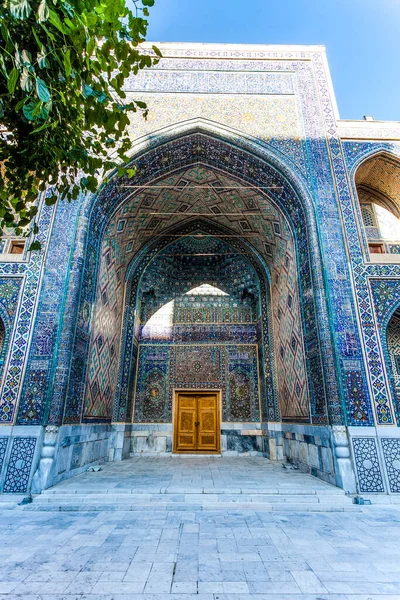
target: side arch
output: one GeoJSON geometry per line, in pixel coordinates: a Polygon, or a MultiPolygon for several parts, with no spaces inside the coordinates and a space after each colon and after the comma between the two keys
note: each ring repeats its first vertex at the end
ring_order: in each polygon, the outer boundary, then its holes
{"type": "Polygon", "coordinates": [[[364,255],[367,261],[371,260],[370,253],[393,254],[400,254],[400,185],[398,181],[400,174],[400,155],[393,150],[382,145],[374,145],[371,149],[370,145],[354,162],[350,172],[350,176],[354,200],[353,204],[356,217],[356,223],[364,255]],[[395,169],[399,173],[390,175],[390,169],[395,169]]]}

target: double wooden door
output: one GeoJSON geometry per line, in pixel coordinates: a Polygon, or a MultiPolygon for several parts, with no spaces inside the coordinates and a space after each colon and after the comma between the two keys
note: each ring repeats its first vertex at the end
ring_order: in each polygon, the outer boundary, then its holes
{"type": "Polygon", "coordinates": [[[214,453],[220,451],[219,395],[218,392],[176,392],[175,405],[174,442],[174,452],[185,452],[214,453]]]}

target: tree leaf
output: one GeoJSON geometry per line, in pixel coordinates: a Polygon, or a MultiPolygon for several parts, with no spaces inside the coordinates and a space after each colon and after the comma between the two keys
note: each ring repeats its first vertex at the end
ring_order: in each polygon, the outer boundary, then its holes
{"type": "Polygon", "coordinates": [[[70,77],[72,70],[71,62],[70,57],[70,50],[68,49],[65,53],[63,58],[64,64],[65,73],[67,77],[70,77]]]}
{"type": "Polygon", "coordinates": [[[32,78],[27,68],[24,68],[21,75],[20,82],[20,86],[22,90],[26,92],[30,92],[31,91],[33,87],[33,83],[32,78]]]}
{"type": "MultiPolygon", "coordinates": [[[[132,111],[148,112],[144,103],[135,104],[134,98],[124,104],[124,85],[126,78],[158,63],[160,52],[145,53],[140,45],[145,38],[148,24],[144,12],[138,13],[129,6],[146,9],[154,4],[154,0],[115,0],[3,0],[0,10],[0,35],[2,42],[0,52],[0,85],[3,77],[3,88],[0,101],[1,120],[11,132],[6,134],[12,143],[0,145],[0,160],[4,175],[0,189],[0,225],[21,229],[21,223],[34,222],[38,194],[51,189],[46,201],[50,206],[60,198],[69,201],[76,199],[82,191],[97,190],[100,181],[119,165],[127,164],[130,139],[126,132],[132,111]]],[[[123,172],[132,177],[135,170],[131,167],[123,172]]],[[[27,236],[33,231],[25,231],[27,236]]]]}
{"type": "Polygon", "coordinates": [[[11,15],[16,19],[23,20],[28,18],[32,11],[32,9],[28,0],[9,0],[9,4],[11,15]]]}
{"type": "Polygon", "coordinates": [[[27,68],[31,66],[31,63],[32,61],[30,52],[24,49],[21,54],[21,59],[24,66],[27,67],[27,68]]]}
{"type": "Polygon", "coordinates": [[[30,132],[29,135],[32,135],[49,128],[50,127],[52,127],[52,123],[44,123],[44,124],[39,127],[38,127],[30,132]]]}
{"type": "Polygon", "coordinates": [[[41,243],[39,241],[35,241],[31,243],[28,250],[31,251],[37,251],[41,249],[41,243]]]}
{"type": "Polygon", "coordinates": [[[92,87],[87,84],[84,82],[83,81],[82,88],[82,92],[84,97],[87,98],[94,95],[92,87]]]}
{"type": "Polygon", "coordinates": [[[42,0],[39,5],[38,10],[38,22],[41,23],[47,21],[49,18],[49,8],[47,4],[46,0],[42,0]]]}
{"type": "Polygon", "coordinates": [[[37,62],[40,69],[42,69],[48,67],[47,55],[47,51],[45,46],[42,46],[41,50],[37,53],[37,62]]]}
{"type": "Polygon", "coordinates": [[[11,95],[14,92],[20,73],[18,69],[14,67],[11,71],[7,81],[7,87],[11,95]]]}
{"type": "Polygon", "coordinates": [[[162,54],[158,47],[157,47],[154,45],[152,45],[152,49],[155,54],[160,58],[162,58],[162,54]]]}
{"type": "Polygon", "coordinates": [[[33,121],[35,118],[37,109],[40,102],[34,101],[33,101],[26,103],[23,107],[23,113],[26,118],[30,121],[33,121]]]}
{"type": "Polygon", "coordinates": [[[51,99],[51,95],[46,83],[40,77],[36,77],[36,91],[38,96],[42,102],[47,103],[51,99]]]}
{"type": "Polygon", "coordinates": [[[61,21],[59,16],[58,15],[55,11],[56,10],[49,10],[49,20],[52,25],[57,28],[60,32],[64,33],[64,28],[61,21]]]}

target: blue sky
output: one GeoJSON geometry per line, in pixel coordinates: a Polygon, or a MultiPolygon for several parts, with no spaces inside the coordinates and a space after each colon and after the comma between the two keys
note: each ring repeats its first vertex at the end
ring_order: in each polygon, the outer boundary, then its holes
{"type": "Polygon", "coordinates": [[[363,115],[373,115],[376,120],[400,120],[400,0],[251,0],[157,0],[151,11],[148,41],[172,41],[281,44],[322,44],[326,46],[341,119],[362,119],[363,115]]]}

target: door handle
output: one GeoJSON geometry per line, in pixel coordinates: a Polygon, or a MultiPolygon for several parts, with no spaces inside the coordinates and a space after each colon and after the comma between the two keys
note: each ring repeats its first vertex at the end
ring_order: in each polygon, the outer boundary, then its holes
{"type": "Polygon", "coordinates": [[[200,425],[200,421],[199,423],[198,421],[194,423],[196,427],[200,425]]]}

